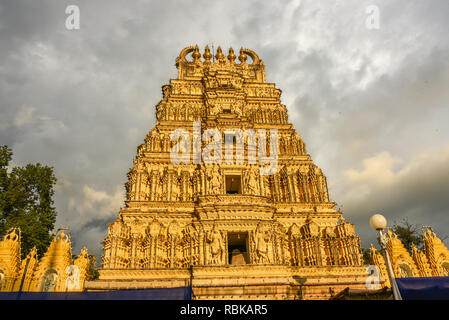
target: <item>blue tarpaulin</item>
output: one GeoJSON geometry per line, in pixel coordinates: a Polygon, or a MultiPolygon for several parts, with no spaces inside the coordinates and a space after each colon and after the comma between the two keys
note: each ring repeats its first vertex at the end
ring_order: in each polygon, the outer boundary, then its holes
{"type": "Polygon", "coordinates": [[[153,289],[131,290],[98,291],[84,292],[55,292],[51,293],[45,292],[0,292],[0,300],[191,300],[192,291],[192,287],[179,287],[175,288],[161,288],[153,289]]]}
{"type": "Polygon", "coordinates": [[[396,281],[403,300],[449,300],[449,277],[424,277],[418,278],[396,278],[396,281]]]}

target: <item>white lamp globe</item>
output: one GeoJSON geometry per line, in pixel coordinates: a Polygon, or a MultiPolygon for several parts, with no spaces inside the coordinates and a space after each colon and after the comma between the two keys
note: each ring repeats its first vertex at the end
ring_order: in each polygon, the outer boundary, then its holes
{"type": "Polygon", "coordinates": [[[370,219],[370,226],[375,230],[381,230],[385,229],[387,225],[387,221],[385,217],[384,216],[379,214],[374,214],[370,219]]]}

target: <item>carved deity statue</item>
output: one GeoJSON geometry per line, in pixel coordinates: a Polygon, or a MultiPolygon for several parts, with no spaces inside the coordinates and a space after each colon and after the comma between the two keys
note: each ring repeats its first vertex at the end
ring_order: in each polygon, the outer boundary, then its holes
{"type": "Polygon", "coordinates": [[[257,169],[255,166],[251,166],[246,172],[245,177],[245,183],[246,189],[248,194],[256,195],[259,194],[258,175],[257,169]]]}
{"type": "Polygon", "coordinates": [[[243,102],[241,101],[237,101],[239,102],[234,103],[231,108],[231,111],[236,114],[240,116],[242,116],[243,112],[243,102]]]}
{"type": "Polygon", "coordinates": [[[221,234],[219,230],[214,226],[213,230],[209,232],[208,233],[206,239],[207,243],[209,244],[208,257],[209,263],[215,265],[224,263],[222,261],[222,259],[224,250],[224,246],[223,244],[224,242],[221,234]]]}
{"type": "Polygon", "coordinates": [[[214,164],[210,170],[209,173],[209,190],[210,194],[221,194],[222,192],[223,184],[223,180],[222,175],[218,166],[214,164]]]}
{"type": "Polygon", "coordinates": [[[256,263],[270,263],[270,261],[268,253],[269,247],[270,235],[269,231],[265,229],[261,226],[258,226],[255,236],[255,247],[256,259],[256,263]]]}
{"type": "Polygon", "coordinates": [[[160,120],[165,120],[165,112],[166,114],[165,106],[161,104],[157,108],[157,119],[160,120]]]}
{"type": "Polygon", "coordinates": [[[219,104],[213,104],[215,105],[210,105],[209,108],[209,114],[212,115],[216,115],[220,113],[221,112],[221,108],[219,104]]]}
{"type": "Polygon", "coordinates": [[[171,86],[169,85],[165,85],[162,87],[163,93],[163,98],[167,98],[170,93],[171,89],[171,86]]]}

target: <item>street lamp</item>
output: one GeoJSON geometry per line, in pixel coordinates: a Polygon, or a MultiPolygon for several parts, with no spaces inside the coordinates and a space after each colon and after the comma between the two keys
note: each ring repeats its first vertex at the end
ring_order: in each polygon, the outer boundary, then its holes
{"type": "Polygon", "coordinates": [[[395,280],[394,274],[390,260],[386,245],[387,241],[386,237],[383,231],[387,226],[387,221],[384,216],[379,214],[374,214],[370,219],[370,226],[378,232],[378,241],[385,259],[387,270],[392,288],[393,294],[395,300],[402,300],[397,284],[395,280]]]}

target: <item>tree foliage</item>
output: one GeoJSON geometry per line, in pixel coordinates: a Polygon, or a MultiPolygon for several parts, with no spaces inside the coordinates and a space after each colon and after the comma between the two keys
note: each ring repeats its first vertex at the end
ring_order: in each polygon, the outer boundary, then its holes
{"type": "Polygon", "coordinates": [[[413,244],[419,249],[422,250],[423,246],[423,241],[420,232],[420,226],[409,223],[408,219],[406,218],[401,221],[403,222],[399,224],[395,222],[392,228],[392,230],[397,236],[401,241],[407,250],[411,253],[413,244]]]}
{"type": "Polygon", "coordinates": [[[13,155],[12,150],[5,146],[0,146],[0,210],[1,214],[0,229],[0,236],[3,236],[10,227],[20,227],[22,235],[22,257],[25,257],[28,252],[35,246],[40,254],[43,254],[47,249],[52,239],[51,231],[53,230],[57,213],[54,204],[53,198],[56,179],[52,167],[44,166],[40,164],[28,164],[23,167],[8,167],[13,155]]]}
{"type": "Polygon", "coordinates": [[[363,263],[367,265],[371,264],[370,261],[371,253],[370,249],[362,248],[363,259],[363,263]]]}
{"type": "MultiPolygon", "coordinates": [[[[411,224],[408,220],[408,218],[404,218],[401,223],[394,222],[394,224],[391,229],[397,236],[409,253],[411,253],[413,244],[420,250],[424,249],[423,248],[423,240],[421,234],[421,229],[419,225],[411,224]]],[[[366,264],[370,264],[370,249],[364,247],[362,250],[364,262],[366,264]]]]}
{"type": "Polygon", "coordinates": [[[88,254],[89,262],[89,267],[87,275],[87,280],[97,280],[99,277],[99,273],[97,269],[96,268],[97,260],[95,255],[91,254],[89,256],[88,254]]]}

